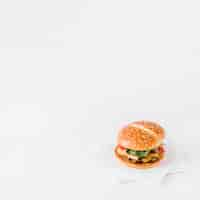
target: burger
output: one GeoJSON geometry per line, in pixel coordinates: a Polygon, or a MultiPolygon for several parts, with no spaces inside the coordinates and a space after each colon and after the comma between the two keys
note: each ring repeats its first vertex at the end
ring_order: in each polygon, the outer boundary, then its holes
{"type": "Polygon", "coordinates": [[[145,169],[154,167],[158,165],[159,165],[160,161],[163,160],[165,152],[164,150],[163,143],[162,143],[165,136],[165,132],[163,128],[158,124],[154,122],[146,121],[137,121],[129,124],[120,131],[117,140],[117,145],[115,148],[115,156],[123,163],[127,166],[130,167],[140,169],[145,169]]]}

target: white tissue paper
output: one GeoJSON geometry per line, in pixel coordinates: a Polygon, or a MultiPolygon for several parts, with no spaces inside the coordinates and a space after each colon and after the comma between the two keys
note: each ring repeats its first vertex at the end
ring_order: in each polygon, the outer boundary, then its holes
{"type": "Polygon", "coordinates": [[[175,145],[170,141],[168,140],[164,142],[165,152],[166,150],[165,160],[161,161],[160,165],[154,168],[146,169],[144,170],[131,168],[127,167],[122,163],[115,158],[114,151],[115,145],[113,144],[96,145],[95,152],[92,152],[92,155],[91,155],[96,167],[99,169],[103,170],[104,176],[106,173],[107,180],[111,181],[117,184],[126,184],[135,182],[139,183],[150,183],[154,182],[161,183],[162,179],[170,175],[174,175],[177,173],[184,173],[185,163],[185,155],[180,146],[175,145]]]}

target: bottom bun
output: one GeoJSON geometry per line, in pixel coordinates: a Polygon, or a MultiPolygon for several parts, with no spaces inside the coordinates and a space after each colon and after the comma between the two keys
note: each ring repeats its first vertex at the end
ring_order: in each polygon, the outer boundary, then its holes
{"type": "Polygon", "coordinates": [[[118,159],[119,160],[124,164],[129,167],[139,169],[147,169],[155,167],[159,165],[161,160],[165,159],[164,158],[164,152],[162,152],[160,159],[154,162],[150,163],[133,163],[130,159],[129,161],[128,157],[119,155],[117,152],[117,146],[115,149],[115,155],[118,159]]]}

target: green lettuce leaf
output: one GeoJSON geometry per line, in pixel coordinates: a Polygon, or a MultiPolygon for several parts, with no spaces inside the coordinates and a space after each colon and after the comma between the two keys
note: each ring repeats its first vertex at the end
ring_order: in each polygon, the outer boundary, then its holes
{"type": "Polygon", "coordinates": [[[149,154],[150,150],[144,151],[137,151],[129,149],[127,149],[126,152],[131,155],[136,156],[140,158],[144,158],[145,157],[149,154]]]}

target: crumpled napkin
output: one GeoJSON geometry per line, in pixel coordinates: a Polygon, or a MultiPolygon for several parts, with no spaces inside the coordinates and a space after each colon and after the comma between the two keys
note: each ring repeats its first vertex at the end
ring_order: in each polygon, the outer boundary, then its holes
{"type": "Polygon", "coordinates": [[[115,145],[113,144],[95,145],[94,151],[90,154],[93,161],[95,165],[99,169],[103,170],[104,176],[106,173],[107,180],[111,181],[117,184],[126,184],[134,182],[141,183],[150,183],[154,182],[161,183],[165,177],[179,173],[183,173],[185,169],[185,153],[181,147],[181,146],[174,145],[172,141],[168,140],[164,142],[166,153],[165,160],[161,161],[160,165],[154,168],[143,170],[139,169],[129,168],[124,165],[118,161],[115,157],[114,152],[115,145]]]}

